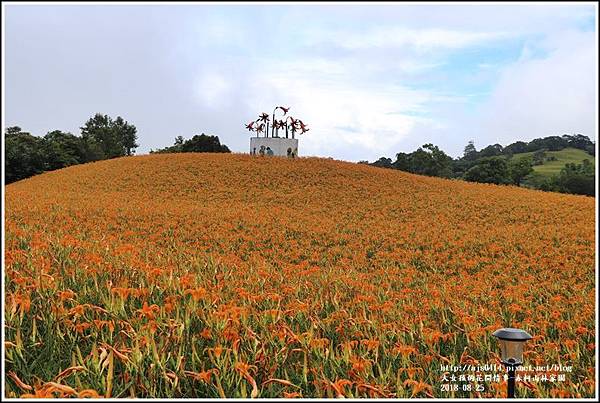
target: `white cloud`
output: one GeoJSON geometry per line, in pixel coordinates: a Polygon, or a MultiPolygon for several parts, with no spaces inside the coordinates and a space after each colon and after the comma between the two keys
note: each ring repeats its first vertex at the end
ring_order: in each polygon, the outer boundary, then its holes
{"type": "Polygon", "coordinates": [[[255,105],[257,114],[263,111],[270,113],[273,105],[287,105],[291,107],[290,115],[300,118],[312,129],[302,137],[301,146],[303,155],[327,155],[337,158],[355,160],[369,158],[373,159],[387,153],[409,135],[416,124],[435,126],[439,124],[424,116],[410,112],[425,112],[424,104],[435,97],[428,92],[406,88],[398,85],[363,83],[353,80],[353,70],[356,66],[331,66],[334,73],[316,76],[306,69],[306,64],[299,65],[295,68],[287,63],[279,65],[271,64],[271,70],[251,79],[255,85],[247,99],[247,105],[255,105]]]}
{"type": "MultiPolygon", "coordinates": [[[[596,99],[598,84],[597,46],[595,33],[569,31],[550,36],[543,44],[549,53],[544,58],[534,57],[526,46],[518,61],[501,70],[500,78],[489,100],[481,107],[481,115],[474,123],[479,138],[485,137],[486,141],[506,144],[517,139],[527,139],[567,133],[582,133],[592,138],[596,137],[595,123],[597,110],[596,99]]],[[[481,140],[479,144],[488,144],[481,140]]]]}
{"type": "Polygon", "coordinates": [[[454,50],[511,37],[510,33],[501,31],[495,32],[457,30],[438,28],[414,29],[396,25],[371,28],[361,33],[354,30],[321,30],[308,34],[309,41],[313,44],[327,42],[333,43],[341,48],[353,50],[359,49],[408,47],[418,52],[425,52],[443,49],[454,50]]]}
{"type": "Polygon", "coordinates": [[[139,127],[141,151],[168,145],[176,135],[190,136],[201,131],[216,134],[235,151],[247,151],[247,133],[241,123],[278,103],[287,104],[312,127],[301,143],[302,153],[356,160],[409,151],[426,142],[433,142],[454,155],[473,137],[478,146],[564,132],[581,132],[595,137],[597,79],[595,5],[539,4],[523,5],[343,5],[239,7],[157,6],[105,7],[65,6],[9,7],[6,20],[6,121],[38,134],[57,128],[78,132],[82,121],[96,111],[123,115],[139,127]],[[106,20],[120,29],[105,31],[106,20]],[[521,58],[514,48],[525,41],[521,58]],[[48,63],[31,63],[32,55],[48,63]],[[107,50],[89,54],[90,48],[107,50]]]}

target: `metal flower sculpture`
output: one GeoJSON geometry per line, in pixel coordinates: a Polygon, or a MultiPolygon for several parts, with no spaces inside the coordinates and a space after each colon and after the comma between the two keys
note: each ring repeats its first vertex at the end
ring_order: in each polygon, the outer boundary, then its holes
{"type": "Polygon", "coordinates": [[[279,137],[278,132],[279,128],[282,128],[281,124],[279,120],[274,119],[273,122],[273,128],[275,131],[274,135],[271,136],[273,137],[279,137]]]}
{"type": "Polygon", "coordinates": [[[266,123],[266,129],[265,134],[266,132],[266,137],[268,137],[269,129],[269,116],[268,114],[263,112],[259,117],[257,120],[257,121],[261,121],[265,123],[266,123]]]}
{"type": "Polygon", "coordinates": [[[298,120],[300,126],[301,132],[301,134],[303,134],[310,130],[309,129],[301,120],[298,120]]]}
{"type": "Polygon", "coordinates": [[[261,123],[256,129],[257,134],[257,138],[259,134],[264,132],[265,125],[261,123]]]}
{"type": "Polygon", "coordinates": [[[265,137],[269,137],[269,129],[271,129],[271,137],[279,137],[279,129],[285,128],[285,137],[288,138],[291,131],[291,138],[294,139],[296,132],[300,131],[300,134],[304,134],[310,130],[300,119],[296,119],[291,116],[287,115],[290,109],[290,107],[278,106],[274,108],[271,118],[267,113],[261,113],[257,119],[246,125],[246,128],[250,131],[255,131],[258,137],[260,133],[264,133],[265,137]],[[278,109],[282,111],[284,119],[276,119],[275,115],[278,109]],[[253,126],[256,122],[257,126],[253,126]]]}
{"type": "Polygon", "coordinates": [[[290,120],[290,129],[292,137],[294,140],[296,131],[299,129],[298,124],[298,120],[290,116],[288,119],[290,120]]]}
{"type": "Polygon", "coordinates": [[[272,118],[273,124],[272,128],[271,137],[276,137],[275,134],[275,130],[280,128],[278,126],[277,124],[276,126],[275,111],[276,113],[277,109],[281,109],[284,113],[284,116],[290,108],[289,107],[287,108],[280,106],[278,106],[274,108],[272,118]]]}
{"type": "MultiPolygon", "coordinates": [[[[283,120],[279,120],[279,128],[281,129],[286,128],[286,133],[287,133],[287,129],[286,122],[283,120]]],[[[286,136],[287,139],[287,134],[286,136]]]]}
{"type": "Polygon", "coordinates": [[[284,121],[285,129],[285,137],[288,138],[289,126],[287,123],[287,121],[288,121],[290,117],[289,117],[284,121]]]}

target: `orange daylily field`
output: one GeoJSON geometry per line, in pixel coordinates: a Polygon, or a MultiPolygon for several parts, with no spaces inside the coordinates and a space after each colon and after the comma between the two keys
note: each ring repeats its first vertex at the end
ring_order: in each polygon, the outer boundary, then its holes
{"type": "Polygon", "coordinates": [[[491,333],[499,327],[520,327],[535,337],[525,345],[525,364],[571,366],[563,381],[518,381],[517,397],[594,397],[595,384],[594,248],[595,236],[595,198],[419,176],[398,171],[320,158],[283,159],[233,154],[156,154],[103,161],[56,170],[5,187],[5,390],[8,397],[479,397],[505,397],[506,383],[503,378],[456,382],[460,390],[447,389],[443,365],[499,364],[499,347],[491,333]]]}

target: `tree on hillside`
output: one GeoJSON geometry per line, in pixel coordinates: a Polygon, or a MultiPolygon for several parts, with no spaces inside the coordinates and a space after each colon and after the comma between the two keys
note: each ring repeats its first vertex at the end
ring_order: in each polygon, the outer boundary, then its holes
{"type": "Polygon", "coordinates": [[[509,145],[504,148],[503,153],[505,155],[510,155],[528,152],[535,152],[540,150],[555,151],[559,151],[569,147],[580,149],[587,152],[593,156],[595,153],[595,143],[591,141],[589,137],[581,134],[569,135],[566,134],[561,136],[550,136],[542,138],[538,138],[534,139],[529,142],[518,141],[509,145]]]}
{"type": "Polygon", "coordinates": [[[567,140],[559,136],[550,136],[543,138],[538,138],[533,140],[527,144],[527,152],[538,151],[536,150],[546,149],[550,151],[559,151],[569,146],[567,140]]]}
{"type": "Polygon", "coordinates": [[[404,171],[411,172],[410,167],[410,154],[400,152],[396,154],[396,159],[392,164],[392,168],[404,171]]]}
{"type": "Polygon", "coordinates": [[[506,159],[503,157],[487,157],[478,160],[477,164],[470,168],[465,174],[464,179],[468,181],[485,183],[504,184],[512,183],[511,182],[508,165],[506,159]]]}
{"type": "Polygon", "coordinates": [[[177,136],[173,146],[163,148],[155,151],[151,151],[151,153],[170,153],[193,152],[202,152],[225,153],[231,152],[227,146],[223,144],[221,144],[218,136],[207,135],[203,133],[200,135],[194,135],[191,139],[186,140],[181,136],[177,136]]]}
{"type": "Polygon", "coordinates": [[[460,158],[453,161],[451,165],[452,171],[452,176],[450,177],[463,179],[465,172],[476,164],[477,160],[465,160],[464,158],[460,158]]]}
{"type": "Polygon", "coordinates": [[[7,127],[5,131],[5,137],[6,137],[19,134],[22,133],[27,133],[22,131],[21,127],[17,126],[13,126],[11,127],[7,127]]]}
{"type": "Polygon", "coordinates": [[[132,151],[139,145],[136,144],[137,136],[137,129],[132,125],[125,121],[120,117],[113,121],[111,117],[97,113],[85,123],[81,129],[82,137],[91,144],[96,144],[99,148],[102,154],[102,158],[113,158],[127,155],[131,155],[132,151]]]}
{"type": "Polygon", "coordinates": [[[43,140],[27,132],[23,132],[20,127],[15,126],[6,129],[5,134],[5,180],[7,184],[16,181],[44,172],[46,169],[45,157],[43,151],[43,140]]]}
{"type": "Polygon", "coordinates": [[[411,154],[410,161],[411,168],[413,172],[430,176],[450,177],[452,172],[451,168],[452,158],[450,157],[437,147],[430,143],[424,145],[411,154]]]}
{"type": "Polygon", "coordinates": [[[533,155],[532,156],[532,164],[537,166],[538,165],[543,165],[544,161],[546,158],[546,151],[545,149],[542,149],[535,151],[533,155]]]}
{"type": "Polygon", "coordinates": [[[383,157],[382,157],[377,160],[378,161],[373,162],[373,166],[384,168],[392,168],[392,162],[391,158],[383,157]]]}
{"type": "Polygon", "coordinates": [[[463,159],[468,160],[472,160],[476,158],[477,158],[477,151],[475,147],[474,142],[473,140],[470,140],[466,146],[465,146],[463,154],[463,159]]]}
{"type": "Polygon", "coordinates": [[[126,153],[126,155],[130,156],[136,147],[140,146],[136,143],[137,137],[137,131],[136,127],[123,120],[119,115],[114,122],[115,130],[117,134],[117,137],[121,138],[121,143],[126,153]]]}
{"type": "Polygon", "coordinates": [[[593,196],[595,195],[595,172],[592,164],[586,158],[581,164],[569,163],[565,165],[559,174],[553,177],[550,182],[548,189],[542,189],[545,190],[551,190],[566,193],[580,194],[584,195],[593,196]]]}
{"type": "Polygon", "coordinates": [[[54,130],[46,134],[43,139],[43,152],[45,156],[46,164],[46,170],[51,170],[58,169],[72,165],[87,162],[86,157],[86,147],[83,139],[72,134],[63,132],[59,130],[54,130]]]}
{"type": "Polygon", "coordinates": [[[218,136],[214,136],[206,135],[203,133],[200,135],[194,135],[191,139],[184,142],[182,146],[182,152],[202,152],[225,153],[229,153],[230,151],[226,145],[222,145],[219,140],[218,136]]]}
{"type": "Polygon", "coordinates": [[[452,159],[435,145],[428,143],[419,148],[415,151],[409,154],[403,153],[396,154],[396,161],[392,162],[389,158],[383,157],[370,165],[396,169],[418,174],[431,176],[448,177],[452,177],[452,159]]]}
{"type": "Polygon", "coordinates": [[[511,144],[503,148],[503,154],[508,155],[510,155],[527,152],[527,143],[522,141],[518,141],[516,142],[511,144]]]}
{"type": "Polygon", "coordinates": [[[112,120],[108,115],[104,115],[97,113],[85,123],[81,130],[82,136],[87,142],[87,140],[95,142],[99,147],[102,154],[102,158],[111,158],[123,155],[122,154],[122,147],[113,130],[112,125],[112,120]]]}
{"type": "Polygon", "coordinates": [[[82,163],[96,161],[106,159],[104,152],[101,145],[95,138],[91,137],[82,137],[83,151],[82,163]]]}
{"type": "Polygon", "coordinates": [[[592,155],[595,155],[595,143],[590,140],[590,138],[582,134],[568,135],[565,134],[561,137],[567,141],[569,147],[580,149],[585,151],[592,155]]]}
{"type": "Polygon", "coordinates": [[[523,179],[533,171],[533,165],[531,157],[526,157],[524,158],[511,159],[508,164],[509,174],[511,180],[514,185],[520,186],[523,179]]]}
{"type": "Polygon", "coordinates": [[[493,144],[495,145],[490,145],[479,151],[478,156],[480,158],[486,157],[490,157],[502,155],[503,151],[503,149],[502,145],[498,144],[493,144]]]}

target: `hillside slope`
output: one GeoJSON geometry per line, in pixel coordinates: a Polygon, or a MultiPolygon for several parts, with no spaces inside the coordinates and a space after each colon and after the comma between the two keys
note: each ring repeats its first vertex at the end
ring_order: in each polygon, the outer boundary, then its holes
{"type": "MultiPolygon", "coordinates": [[[[594,198],[426,177],[320,158],[278,159],[231,154],[172,154],[129,157],[70,167],[6,185],[6,340],[17,346],[7,350],[7,371],[14,371],[23,382],[48,381],[73,364],[96,369],[99,348],[118,350],[111,389],[105,384],[106,374],[88,370],[62,382],[78,390],[92,389],[101,395],[151,397],[286,396],[323,397],[348,396],[427,397],[475,396],[474,392],[442,392],[439,364],[460,363],[463,352],[483,363],[494,362],[498,349],[489,334],[500,326],[522,327],[537,337],[525,355],[530,363],[571,365],[575,368],[565,383],[539,383],[536,391],[520,387],[522,396],[593,396],[594,345],[594,198]],[[71,355],[75,345],[82,353],[71,355]],[[289,385],[268,379],[285,379],[289,385]]],[[[481,396],[502,396],[505,389],[499,382],[487,382],[481,396]]],[[[12,380],[7,382],[7,395],[16,397],[24,393],[12,380]]]]}
{"type": "MultiPolygon", "coordinates": [[[[546,161],[541,165],[537,165],[533,167],[535,172],[548,177],[552,175],[560,173],[561,169],[568,163],[581,164],[584,159],[588,159],[594,166],[595,162],[595,157],[580,149],[572,148],[566,148],[559,151],[546,151],[546,157],[554,157],[557,159],[553,161],[546,161]]],[[[512,158],[522,158],[530,156],[533,156],[534,152],[524,153],[514,154],[512,158]]]]}

